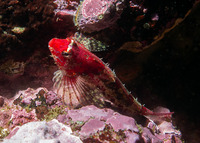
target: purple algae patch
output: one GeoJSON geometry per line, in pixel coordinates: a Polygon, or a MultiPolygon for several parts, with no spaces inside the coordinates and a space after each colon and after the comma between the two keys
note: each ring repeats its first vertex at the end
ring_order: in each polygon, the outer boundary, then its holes
{"type": "Polygon", "coordinates": [[[103,109],[103,110],[98,108],[93,105],[89,106],[87,106],[80,108],[82,109],[76,110],[69,110],[68,113],[68,117],[70,117],[74,122],[79,121],[88,121],[91,117],[95,117],[97,119],[102,120],[106,120],[110,117],[111,117],[114,112],[113,110],[109,109],[103,109]]]}
{"type": "Polygon", "coordinates": [[[104,122],[97,119],[91,119],[83,125],[80,132],[79,131],[80,135],[85,136],[90,136],[88,135],[93,134],[100,130],[103,130],[105,126],[105,123],[104,122]]]}
{"type": "Polygon", "coordinates": [[[111,126],[112,126],[114,130],[118,132],[120,130],[131,130],[135,132],[139,132],[138,128],[137,128],[135,120],[132,118],[127,116],[121,115],[117,113],[114,115],[106,121],[106,124],[111,124],[111,126]]]}

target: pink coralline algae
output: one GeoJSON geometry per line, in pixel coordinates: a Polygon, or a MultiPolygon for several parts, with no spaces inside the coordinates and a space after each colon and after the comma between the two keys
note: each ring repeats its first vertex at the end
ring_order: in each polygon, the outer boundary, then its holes
{"type": "Polygon", "coordinates": [[[28,89],[21,91],[20,91],[15,95],[14,100],[13,99],[14,104],[20,104],[24,106],[26,106],[30,105],[33,100],[36,99],[39,92],[40,91],[47,91],[47,89],[43,88],[39,88],[35,90],[31,88],[28,88],[28,89]]]}
{"type": "Polygon", "coordinates": [[[62,104],[61,98],[58,98],[60,97],[56,95],[58,94],[53,93],[55,92],[50,91],[45,94],[46,104],[52,106],[53,107],[57,106],[61,106],[62,104]]]}
{"type": "Polygon", "coordinates": [[[80,135],[85,136],[90,136],[88,135],[93,134],[100,130],[103,130],[105,128],[105,124],[104,121],[101,121],[97,119],[91,119],[86,123],[85,123],[83,127],[82,126],[80,133],[79,131],[80,135]]]}
{"type": "Polygon", "coordinates": [[[37,120],[36,118],[36,114],[34,110],[30,111],[31,112],[26,112],[26,110],[24,109],[20,110],[17,110],[13,111],[11,120],[12,122],[11,121],[12,127],[14,127],[20,125],[22,125],[29,122],[35,121],[37,120]]]}
{"type": "MultiPolygon", "coordinates": [[[[161,120],[159,124],[155,125],[153,122],[149,122],[147,127],[143,125],[138,124],[134,118],[123,115],[109,108],[105,108],[101,109],[93,105],[85,106],[81,108],[77,109],[70,110],[63,104],[62,104],[61,100],[57,94],[44,88],[39,88],[35,90],[30,88],[26,89],[28,90],[20,91],[14,99],[14,102],[10,102],[10,104],[5,103],[0,109],[0,120],[1,118],[0,126],[3,132],[5,130],[11,133],[5,135],[1,133],[0,134],[1,137],[6,138],[3,142],[12,142],[14,138],[19,140],[24,139],[30,142],[35,139],[35,134],[37,134],[37,139],[42,142],[47,141],[59,141],[62,143],[66,140],[75,139],[75,141],[87,143],[90,142],[94,142],[98,143],[105,142],[120,142],[133,143],[142,142],[146,143],[161,142],[167,143],[171,141],[181,142],[181,133],[173,127],[172,123],[161,120]],[[70,135],[72,133],[79,137],[76,137],[69,135],[67,127],[64,126],[67,125],[71,127],[70,135]],[[40,103],[37,106],[36,102],[40,103]],[[42,122],[35,122],[37,121],[44,121],[42,122]]],[[[162,107],[156,110],[164,110],[162,107]]]]}
{"type": "Polygon", "coordinates": [[[100,120],[106,120],[111,117],[114,112],[113,110],[109,109],[100,109],[95,106],[91,105],[92,106],[86,106],[81,108],[81,110],[69,110],[68,113],[68,117],[70,117],[73,121],[77,122],[78,121],[82,121],[86,122],[87,121],[92,117],[94,117],[100,120]]]}
{"type": "Polygon", "coordinates": [[[67,124],[71,126],[73,132],[79,136],[83,142],[107,142],[111,141],[116,142],[137,143],[138,142],[151,143],[155,143],[162,142],[167,143],[175,139],[178,143],[182,141],[180,139],[181,135],[180,132],[174,128],[171,122],[163,122],[157,126],[152,121],[148,123],[156,126],[150,126],[146,127],[141,125],[137,123],[135,119],[118,113],[110,109],[106,108],[102,109],[98,108],[93,105],[89,106],[85,106],[79,109],[68,110],[66,115],[60,115],[57,119],[61,122],[67,124]]]}
{"type": "Polygon", "coordinates": [[[119,19],[124,7],[124,0],[84,0],[79,6],[76,13],[74,20],[75,25],[81,30],[85,32],[91,33],[92,32],[99,31],[103,29],[107,28],[112,25],[119,19]]]}
{"type": "Polygon", "coordinates": [[[27,107],[32,108],[45,105],[46,106],[50,106],[52,105],[53,107],[59,105],[57,106],[62,105],[61,100],[54,92],[50,91],[48,92],[46,88],[39,88],[35,90],[30,88],[27,88],[29,89],[23,91],[19,91],[19,92],[15,97],[13,102],[16,106],[18,104],[23,107],[27,107]]]}
{"type": "Polygon", "coordinates": [[[4,127],[4,128],[8,126],[8,122],[9,122],[12,115],[13,114],[9,111],[11,110],[0,110],[0,127],[4,127]]]}
{"type": "Polygon", "coordinates": [[[135,120],[133,118],[121,115],[122,114],[115,113],[113,116],[106,121],[106,125],[107,124],[113,125],[112,126],[115,131],[124,130],[131,130],[135,132],[139,132],[138,128],[137,128],[135,120]],[[120,120],[124,122],[119,122],[117,121],[121,121],[120,120]]]}

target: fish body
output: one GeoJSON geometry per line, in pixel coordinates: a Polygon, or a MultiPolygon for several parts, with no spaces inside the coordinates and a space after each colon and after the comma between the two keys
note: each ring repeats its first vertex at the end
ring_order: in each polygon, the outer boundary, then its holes
{"type": "Polygon", "coordinates": [[[49,48],[53,57],[55,62],[59,68],[55,73],[53,80],[54,82],[54,87],[58,95],[62,97],[64,103],[70,108],[77,108],[86,105],[92,104],[102,108],[105,107],[111,107],[121,111],[121,113],[131,116],[135,115],[137,113],[147,116],[155,115],[166,116],[171,116],[172,113],[155,113],[142,105],[133,96],[125,87],[112,70],[102,60],[92,53],[81,44],[72,38],[60,39],[53,38],[49,43],[49,48]]]}

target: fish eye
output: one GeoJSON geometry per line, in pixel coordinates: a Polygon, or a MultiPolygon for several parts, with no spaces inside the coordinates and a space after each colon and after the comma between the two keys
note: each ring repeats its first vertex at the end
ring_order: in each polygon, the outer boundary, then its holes
{"type": "Polygon", "coordinates": [[[73,46],[77,46],[77,43],[75,42],[73,42],[73,46]]]}
{"type": "Polygon", "coordinates": [[[67,56],[71,55],[71,53],[66,51],[62,51],[62,53],[61,54],[66,57],[69,57],[67,56]]]}

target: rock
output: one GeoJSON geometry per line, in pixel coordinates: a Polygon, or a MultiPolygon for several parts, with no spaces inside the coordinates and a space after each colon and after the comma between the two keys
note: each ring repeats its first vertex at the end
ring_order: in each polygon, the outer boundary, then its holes
{"type": "Polygon", "coordinates": [[[110,27],[112,25],[119,19],[122,12],[125,6],[124,3],[126,2],[123,0],[84,0],[79,6],[75,16],[74,21],[75,25],[82,30],[89,33],[99,31],[106,28],[110,27]]]}
{"type": "MultiPolygon", "coordinates": [[[[153,142],[173,141],[180,142],[181,135],[180,131],[176,130],[172,124],[172,122],[166,122],[165,120],[161,120],[158,125],[150,121],[146,128],[146,126],[138,124],[136,118],[137,115],[134,116],[135,118],[123,115],[109,108],[98,108],[93,105],[88,105],[78,109],[69,109],[65,106],[60,98],[56,93],[49,91],[45,88],[39,88],[35,90],[30,88],[26,90],[20,91],[18,92],[13,100],[10,100],[10,103],[4,103],[8,106],[2,106],[2,112],[0,109],[0,120],[1,118],[0,127],[1,127],[0,134],[0,138],[7,138],[3,141],[6,143],[13,142],[13,140],[18,140],[20,143],[23,138],[23,142],[46,142],[50,143],[59,142],[82,142],[82,141],[86,143],[91,142],[123,142],[131,143],[144,142],[153,142]],[[70,135],[72,133],[78,136],[77,137],[70,135]],[[72,128],[70,128],[64,125],[68,125],[72,128]]],[[[162,111],[169,112],[169,110],[165,108],[159,107],[154,111],[158,112],[162,111]]],[[[141,124],[147,121],[140,121],[141,124]]]]}
{"type": "Polygon", "coordinates": [[[73,109],[67,111],[68,115],[59,115],[58,120],[63,123],[68,124],[71,126],[73,132],[79,136],[83,142],[103,142],[107,141],[124,142],[130,143],[143,142],[147,143],[148,142],[155,143],[162,142],[166,140],[169,141],[173,141],[173,138],[180,141],[181,136],[179,131],[174,128],[171,122],[162,123],[157,127],[156,123],[150,122],[147,127],[137,124],[137,122],[134,118],[123,115],[116,112],[110,109],[106,108],[102,109],[98,108],[93,105],[88,105],[90,106],[85,106],[79,109],[73,109]],[[151,127],[150,124],[154,124],[151,127]]]}
{"type": "Polygon", "coordinates": [[[12,127],[14,127],[20,125],[26,124],[26,123],[30,122],[35,121],[37,120],[35,110],[33,110],[28,112],[24,109],[20,110],[21,109],[17,109],[13,111],[12,112],[12,119],[11,117],[12,123],[11,121],[12,127]]]}
{"type": "Polygon", "coordinates": [[[83,128],[82,126],[80,133],[79,131],[80,135],[85,136],[89,136],[91,134],[97,133],[96,132],[104,129],[105,127],[105,123],[104,122],[97,119],[92,119],[90,120],[84,124],[83,128]]]}
{"type": "Polygon", "coordinates": [[[130,117],[124,116],[120,114],[117,113],[115,114],[106,121],[107,124],[111,124],[113,128],[115,131],[124,130],[130,130],[135,132],[139,132],[138,127],[137,128],[136,123],[134,119],[130,117]]]}
{"type": "MultiPolygon", "coordinates": [[[[29,88],[25,90],[20,90],[15,96],[13,102],[15,105],[19,104],[25,106],[31,105],[33,103],[31,103],[32,101],[38,99],[39,97],[37,96],[40,96],[40,99],[42,95],[43,98],[44,94],[43,96],[44,93],[41,95],[42,92],[40,91],[48,92],[47,91],[47,89],[45,88],[39,88],[35,90],[31,88],[29,88]]],[[[43,99],[38,100],[41,101],[45,99],[43,99]]]]}
{"type": "Polygon", "coordinates": [[[38,122],[31,122],[24,125],[19,128],[15,135],[14,135],[9,139],[4,139],[3,143],[12,143],[13,141],[17,143],[24,142],[24,143],[28,143],[32,142],[37,143],[41,142],[44,143],[58,143],[56,142],[65,143],[82,143],[82,141],[77,137],[73,135],[71,135],[72,132],[70,128],[63,124],[58,122],[57,120],[53,120],[49,122],[44,121],[38,122]]]}
{"type": "Polygon", "coordinates": [[[12,111],[11,113],[10,110],[6,109],[8,110],[0,110],[0,127],[7,127],[8,124],[12,115],[12,111]]]}
{"type": "Polygon", "coordinates": [[[143,128],[142,134],[141,135],[143,139],[144,143],[160,143],[163,141],[154,135],[152,133],[148,128],[143,128]]]}
{"type": "Polygon", "coordinates": [[[129,131],[126,131],[125,135],[126,133],[126,139],[124,140],[128,143],[132,143],[131,142],[135,143],[135,142],[139,141],[140,137],[137,133],[129,131]]]}
{"type": "Polygon", "coordinates": [[[83,122],[87,121],[92,117],[94,117],[100,120],[106,120],[110,117],[111,117],[114,112],[113,110],[109,109],[100,109],[93,105],[89,105],[91,106],[87,106],[83,107],[79,110],[69,110],[68,113],[68,117],[70,117],[74,122],[79,121],[85,121],[83,122]]]}

